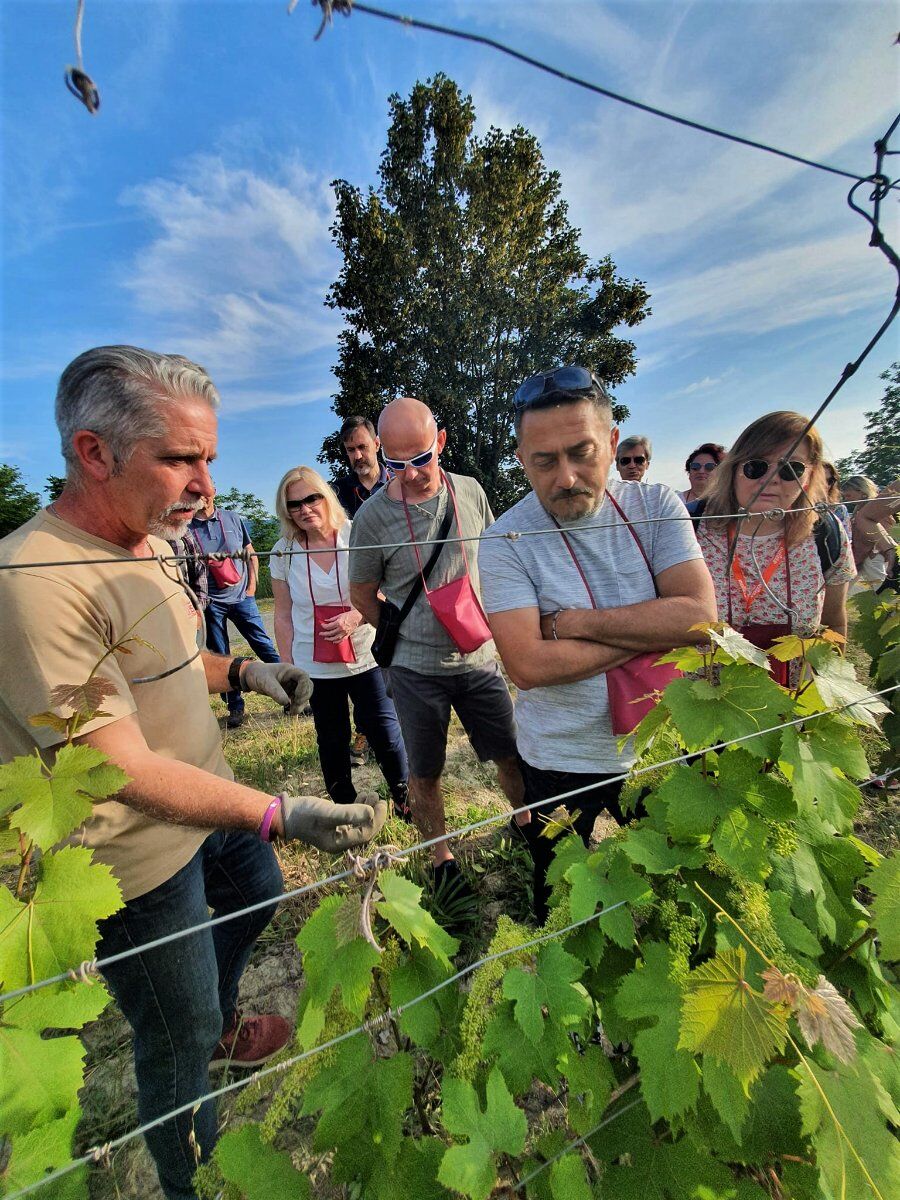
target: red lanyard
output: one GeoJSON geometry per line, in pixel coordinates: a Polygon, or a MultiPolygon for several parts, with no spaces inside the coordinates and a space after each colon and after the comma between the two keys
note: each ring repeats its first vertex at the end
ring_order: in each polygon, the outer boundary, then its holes
{"type": "MultiPolygon", "coordinates": [[[[455,520],[459,533],[460,540],[459,544],[462,554],[464,569],[464,577],[469,577],[469,570],[467,557],[454,489],[447,475],[441,469],[440,476],[446,487],[453,506],[455,520]]],[[[415,554],[420,574],[424,577],[422,563],[412,524],[407,500],[401,482],[400,491],[410,535],[411,541],[415,554]]],[[[427,583],[424,590],[428,594],[427,583]]]]}
{"type": "MultiPolygon", "coordinates": [[[[344,604],[340,581],[339,566],[339,557],[336,551],[337,543],[337,532],[333,531],[333,538],[336,584],[341,604],[344,604]]],[[[311,556],[307,538],[305,542],[307,551],[305,555],[308,575],[308,585],[311,599],[314,606],[316,606],[316,602],[312,584],[310,560],[311,556]]]]}
{"type": "MultiPolygon", "coordinates": [[[[743,604],[745,622],[748,617],[754,604],[787,557],[786,537],[783,537],[782,542],[772,559],[762,572],[760,580],[752,589],[748,591],[746,576],[735,549],[731,565],[731,574],[739,590],[743,604]]],[[[789,568],[786,563],[788,605],[791,603],[790,590],[790,575],[789,568]]],[[[728,541],[735,537],[734,525],[730,525],[728,531],[728,541]]],[[[729,588],[729,611],[731,606],[730,587],[729,588]]]]}

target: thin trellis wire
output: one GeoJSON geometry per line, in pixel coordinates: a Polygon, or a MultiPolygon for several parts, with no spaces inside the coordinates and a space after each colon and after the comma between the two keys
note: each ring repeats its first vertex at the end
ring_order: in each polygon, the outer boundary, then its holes
{"type": "MultiPolygon", "coordinates": [[[[227,559],[265,558],[278,557],[290,558],[320,552],[297,546],[293,549],[246,552],[246,548],[229,552],[224,551],[197,555],[173,554],[169,555],[121,556],[98,559],[60,560],[35,562],[0,563],[0,571],[22,570],[95,565],[132,565],[136,562],[184,563],[197,560],[218,562],[227,559]]],[[[569,527],[554,526],[542,529],[492,533],[490,527],[481,534],[417,540],[418,546],[478,542],[494,540],[516,541],[521,538],[574,531],[569,527]]],[[[686,511],[682,514],[651,518],[628,518],[631,525],[647,525],[700,520],[686,511]]],[[[360,551],[401,549],[412,544],[408,541],[391,543],[379,543],[335,548],[335,552],[351,554],[360,551]]],[[[809,504],[796,508],[776,508],[752,515],[760,519],[778,519],[792,513],[807,512],[809,504]]],[[[817,513],[833,512],[839,506],[849,507],[870,503],[872,497],[853,501],[843,501],[833,504],[824,502],[813,505],[817,513]]],[[[582,533],[621,528],[621,521],[580,526],[575,532],[582,533]]],[[[715,521],[746,520],[748,513],[743,512],[715,515],[715,521]]]]}
{"type": "MultiPolygon", "coordinates": [[[[68,981],[88,981],[89,976],[101,973],[103,968],[125,960],[137,954],[160,947],[185,937],[267,907],[317,890],[352,877],[356,870],[349,868],[324,879],[174,932],[103,959],[90,960],[57,975],[0,994],[0,1004],[4,1004],[45,987],[68,981]]],[[[900,684],[894,684],[845,704],[827,709],[682,754],[663,761],[610,777],[606,783],[623,782],[694,758],[699,755],[713,752],[822,717],[864,706],[871,701],[900,690],[900,684]]],[[[423,841],[398,852],[398,857],[405,857],[500,822],[506,822],[512,816],[562,802],[582,794],[596,785],[590,784],[551,797],[483,818],[462,827],[423,841]]],[[[371,866],[367,860],[362,866],[371,866]]]]}
{"type": "Polygon", "coordinates": [[[515,1186],[513,1190],[519,1192],[528,1184],[569,1153],[579,1148],[598,1132],[641,1103],[642,1099],[638,1097],[601,1121],[585,1134],[569,1143],[557,1154],[522,1178],[515,1186]]]}
{"type": "Polygon", "coordinates": [[[206,1093],[108,1142],[92,1147],[84,1155],[8,1196],[5,1200],[17,1200],[35,1192],[47,1184],[58,1180],[85,1165],[108,1161],[111,1153],[130,1141],[181,1115],[194,1111],[204,1103],[258,1082],[266,1077],[282,1072],[363,1032],[371,1032],[486,964],[529,949],[534,946],[563,936],[624,906],[628,901],[622,900],[564,927],[535,937],[519,945],[492,953],[468,965],[446,979],[402,1004],[394,1006],[355,1027],[297,1055],[206,1093]]]}

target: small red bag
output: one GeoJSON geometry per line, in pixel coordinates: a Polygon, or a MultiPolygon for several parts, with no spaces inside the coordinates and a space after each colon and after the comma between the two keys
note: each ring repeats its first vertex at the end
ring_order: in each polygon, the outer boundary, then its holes
{"type": "MultiPolygon", "coordinates": [[[[401,482],[401,494],[412,543],[423,582],[424,591],[434,615],[460,652],[464,654],[472,653],[490,640],[492,636],[486,615],[471,583],[464,541],[460,541],[465,573],[458,578],[430,591],[424,579],[421,559],[413,530],[408,506],[401,482]]],[[[454,490],[447,476],[441,471],[441,477],[447,488],[453,506],[455,519],[459,535],[463,537],[454,490]]]]}
{"type": "MultiPolygon", "coordinates": [[[[312,584],[310,556],[307,552],[306,557],[309,590],[313,609],[314,641],[313,661],[317,663],[355,663],[357,660],[350,634],[338,642],[331,641],[323,636],[322,626],[326,621],[351,610],[351,606],[343,604],[333,605],[321,605],[316,603],[312,584]]],[[[335,569],[337,586],[340,599],[343,600],[339,570],[339,557],[336,552],[337,536],[336,531],[333,535],[335,551],[335,569]]]]}
{"type": "MultiPolygon", "coordinates": [[[[235,585],[241,581],[242,575],[236,563],[229,557],[220,562],[208,561],[208,567],[209,573],[216,587],[223,588],[235,585]]],[[[217,511],[217,516],[222,532],[224,550],[229,551],[227,536],[221,516],[217,511]]]]}

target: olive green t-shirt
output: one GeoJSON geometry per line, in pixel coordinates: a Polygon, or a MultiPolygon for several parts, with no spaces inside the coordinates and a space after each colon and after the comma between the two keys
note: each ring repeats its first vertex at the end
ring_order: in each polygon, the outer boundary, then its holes
{"type": "MultiPolygon", "coordinates": [[[[53,705],[50,692],[61,684],[83,684],[102,657],[96,676],[108,682],[116,691],[102,701],[102,714],[80,728],[81,734],[135,714],[149,748],[161,756],[188,763],[230,781],[234,777],[224,758],[218,727],[210,708],[206,675],[200,658],[164,679],[136,685],[132,680],[166,671],[196,653],[197,616],[171,565],[137,559],[118,546],[84,532],[44,510],[0,542],[0,564],[113,558],[113,564],[0,570],[0,761],[33,753],[36,746],[49,764],[64,736],[48,726],[33,726],[28,717],[49,710],[68,717],[72,709],[53,705]],[[107,654],[108,648],[127,636],[123,649],[107,654]]],[[[169,879],[191,859],[210,831],[159,821],[115,799],[96,803],[91,817],[71,840],[94,849],[96,860],[108,864],[120,882],[125,900],[145,894],[169,879]]],[[[172,553],[166,541],[148,539],[155,554],[172,553]]]]}

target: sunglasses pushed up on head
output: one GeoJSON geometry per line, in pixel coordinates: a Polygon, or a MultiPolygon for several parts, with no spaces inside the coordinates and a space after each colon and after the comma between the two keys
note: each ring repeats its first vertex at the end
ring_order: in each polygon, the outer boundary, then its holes
{"type": "Polygon", "coordinates": [[[513,402],[513,410],[517,414],[545,397],[557,392],[582,391],[598,390],[603,396],[607,396],[606,390],[595,374],[583,366],[569,365],[536,374],[527,378],[514,393],[513,402]]]}

